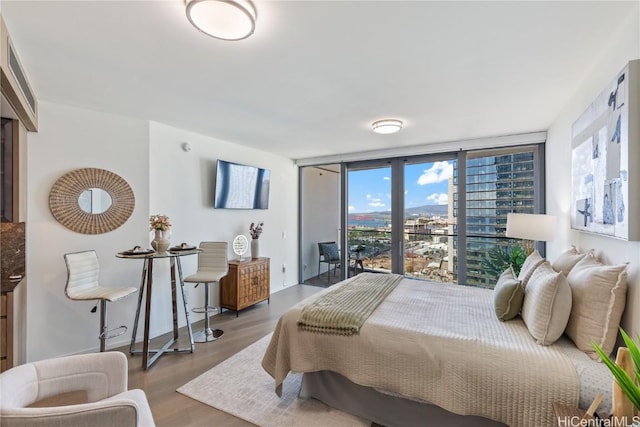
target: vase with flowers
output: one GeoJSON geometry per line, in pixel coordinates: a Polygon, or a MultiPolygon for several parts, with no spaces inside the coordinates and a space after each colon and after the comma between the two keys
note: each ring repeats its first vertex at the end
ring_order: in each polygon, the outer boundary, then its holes
{"type": "Polygon", "coordinates": [[[249,228],[252,239],[251,244],[251,254],[254,259],[259,257],[259,238],[263,231],[264,222],[261,221],[256,223],[252,222],[249,228]]]}
{"type": "Polygon", "coordinates": [[[149,223],[151,231],[154,231],[154,237],[150,244],[156,252],[166,252],[170,245],[169,234],[171,226],[171,223],[168,216],[161,214],[150,215],[149,223]]]}

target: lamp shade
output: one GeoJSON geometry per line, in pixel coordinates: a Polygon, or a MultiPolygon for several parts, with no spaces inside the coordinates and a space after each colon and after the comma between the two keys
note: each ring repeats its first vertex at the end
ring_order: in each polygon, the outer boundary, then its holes
{"type": "Polygon", "coordinates": [[[185,0],[187,17],[192,24],[200,31],[215,38],[232,41],[245,39],[254,33],[257,16],[257,12],[252,0],[185,0]]]}
{"type": "Polygon", "coordinates": [[[539,214],[507,213],[507,222],[506,237],[517,238],[535,241],[552,241],[555,235],[556,223],[556,217],[551,215],[539,214]]]}

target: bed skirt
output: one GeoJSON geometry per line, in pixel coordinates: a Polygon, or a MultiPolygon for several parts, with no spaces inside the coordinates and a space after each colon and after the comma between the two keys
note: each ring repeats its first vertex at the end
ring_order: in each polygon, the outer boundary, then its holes
{"type": "Polygon", "coordinates": [[[430,403],[411,400],[377,391],[376,389],[355,384],[340,374],[328,371],[304,373],[300,394],[300,398],[315,398],[334,408],[359,416],[386,427],[405,427],[410,425],[460,427],[506,427],[505,424],[477,416],[466,416],[455,414],[430,403]]]}

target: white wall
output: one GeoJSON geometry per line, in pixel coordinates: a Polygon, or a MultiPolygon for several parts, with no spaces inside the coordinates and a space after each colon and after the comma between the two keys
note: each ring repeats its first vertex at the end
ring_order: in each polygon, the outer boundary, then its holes
{"type": "MultiPolygon", "coordinates": [[[[68,300],[63,293],[66,280],[64,253],[95,249],[100,261],[100,281],[107,286],[139,286],[142,261],[115,258],[116,253],[137,245],[148,247],[151,239],[148,222],[150,212],[170,215],[173,224],[172,243],[188,242],[196,244],[203,240],[224,240],[230,242],[236,234],[249,235],[248,228],[251,221],[265,221],[264,232],[261,238],[261,255],[271,257],[271,292],[297,283],[297,167],[288,159],[156,123],[40,101],[39,133],[29,133],[27,148],[27,270],[18,309],[18,318],[27,324],[18,326],[17,342],[24,343],[24,352],[16,363],[98,350],[99,314],[89,312],[95,303],[68,300]],[[48,206],[49,190],[59,177],[73,169],[95,167],[109,170],[123,177],[132,188],[136,198],[136,205],[131,218],[118,229],[105,234],[87,235],[76,233],[59,224],[53,217],[48,206]],[[217,210],[212,208],[215,162],[217,158],[271,169],[270,209],[266,210],[217,210]],[[185,154],[180,147],[182,142],[190,142],[193,151],[185,154]]],[[[155,263],[151,337],[169,331],[172,324],[169,287],[168,262],[160,260],[155,263]]],[[[137,298],[133,296],[109,305],[110,326],[128,325],[130,330],[125,334],[108,342],[109,348],[127,344],[130,339],[137,298]]],[[[185,257],[183,265],[185,275],[195,272],[197,257],[185,257]]],[[[202,305],[202,287],[189,293],[190,306],[202,305]]],[[[181,315],[180,326],[186,324],[181,315]]],[[[138,332],[138,339],[142,334],[142,326],[138,332]]]]}
{"type": "Polygon", "coordinates": [[[587,71],[579,90],[569,101],[562,113],[549,129],[546,149],[547,211],[558,216],[558,234],[555,240],[547,245],[547,257],[552,259],[573,244],[585,250],[593,248],[602,259],[610,263],[618,263],[629,262],[629,291],[627,297],[627,308],[623,321],[623,327],[634,335],[640,333],[640,242],[629,242],[587,233],[571,230],[569,213],[571,196],[571,125],[585,110],[611,79],[631,60],[640,58],[640,18],[636,7],[636,13],[623,23],[619,23],[611,28],[617,31],[613,36],[608,49],[604,52],[593,52],[599,58],[593,69],[587,71]]]}
{"type": "MultiPolygon", "coordinates": [[[[17,337],[16,341],[26,343],[25,358],[17,363],[51,357],[96,350],[98,346],[99,315],[90,313],[93,303],[68,300],[65,296],[66,269],[63,257],[64,253],[95,249],[100,260],[101,270],[100,278],[106,286],[138,286],[141,267],[137,261],[117,259],[115,253],[146,241],[148,234],[148,124],[143,121],[44,102],[39,103],[39,131],[28,135],[28,165],[26,239],[27,260],[25,305],[19,307],[26,321],[25,336],[17,337]],[[136,197],[136,205],[132,216],[124,225],[106,234],[90,235],[76,233],[59,224],[51,214],[48,204],[49,190],[59,177],[72,170],[87,167],[104,168],[119,175],[129,183],[136,197]]],[[[110,316],[113,323],[132,325],[137,298],[131,297],[110,305],[110,316]]],[[[130,336],[130,329],[128,334],[121,336],[117,342],[126,342],[130,336]]]]}
{"type": "MultiPolygon", "coordinates": [[[[150,213],[168,214],[172,223],[171,244],[183,243],[198,244],[202,241],[225,241],[229,243],[229,259],[238,259],[231,249],[231,243],[236,235],[243,234],[250,240],[249,227],[251,222],[264,221],[263,233],[260,238],[260,255],[271,258],[271,293],[296,284],[298,275],[297,260],[298,209],[297,205],[298,169],[292,160],[158,123],[152,122],[150,126],[150,213]],[[263,210],[214,209],[215,166],[218,159],[270,169],[271,179],[269,209],[263,210]],[[187,141],[191,146],[191,151],[185,153],[180,146],[187,141]]],[[[203,291],[201,286],[194,290],[192,285],[187,285],[189,307],[203,306],[203,291]]],[[[168,262],[155,270],[154,283],[164,283],[158,289],[169,286],[168,262]]],[[[197,257],[183,257],[182,264],[185,275],[196,272],[197,257]]],[[[211,302],[217,307],[219,300],[219,286],[214,284],[211,289],[211,302]]],[[[155,328],[169,329],[171,319],[167,317],[163,325],[156,323],[155,328]]],[[[193,322],[201,319],[202,315],[192,314],[193,322]]]]}
{"type": "MultiPolygon", "coordinates": [[[[319,255],[317,243],[324,241],[339,241],[340,215],[340,174],[311,166],[302,168],[302,190],[301,194],[302,226],[301,246],[302,272],[303,281],[318,275],[318,259],[319,255]]],[[[327,271],[328,265],[323,263],[320,268],[321,272],[327,271]]]]}

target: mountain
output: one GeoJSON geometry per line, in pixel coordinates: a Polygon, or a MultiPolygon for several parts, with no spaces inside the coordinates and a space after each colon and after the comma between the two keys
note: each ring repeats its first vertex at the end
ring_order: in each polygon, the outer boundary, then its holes
{"type": "Polygon", "coordinates": [[[447,216],[448,212],[448,205],[424,205],[422,206],[405,209],[405,217],[428,216],[440,215],[441,216],[447,216]]]}
{"type": "MultiPolygon", "coordinates": [[[[422,206],[405,209],[405,218],[425,217],[436,216],[447,216],[448,212],[448,205],[424,205],[422,206]]],[[[380,220],[389,221],[390,215],[390,211],[376,211],[378,212],[356,213],[350,213],[349,218],[365,219],[372,220],[380,220]]]]}

